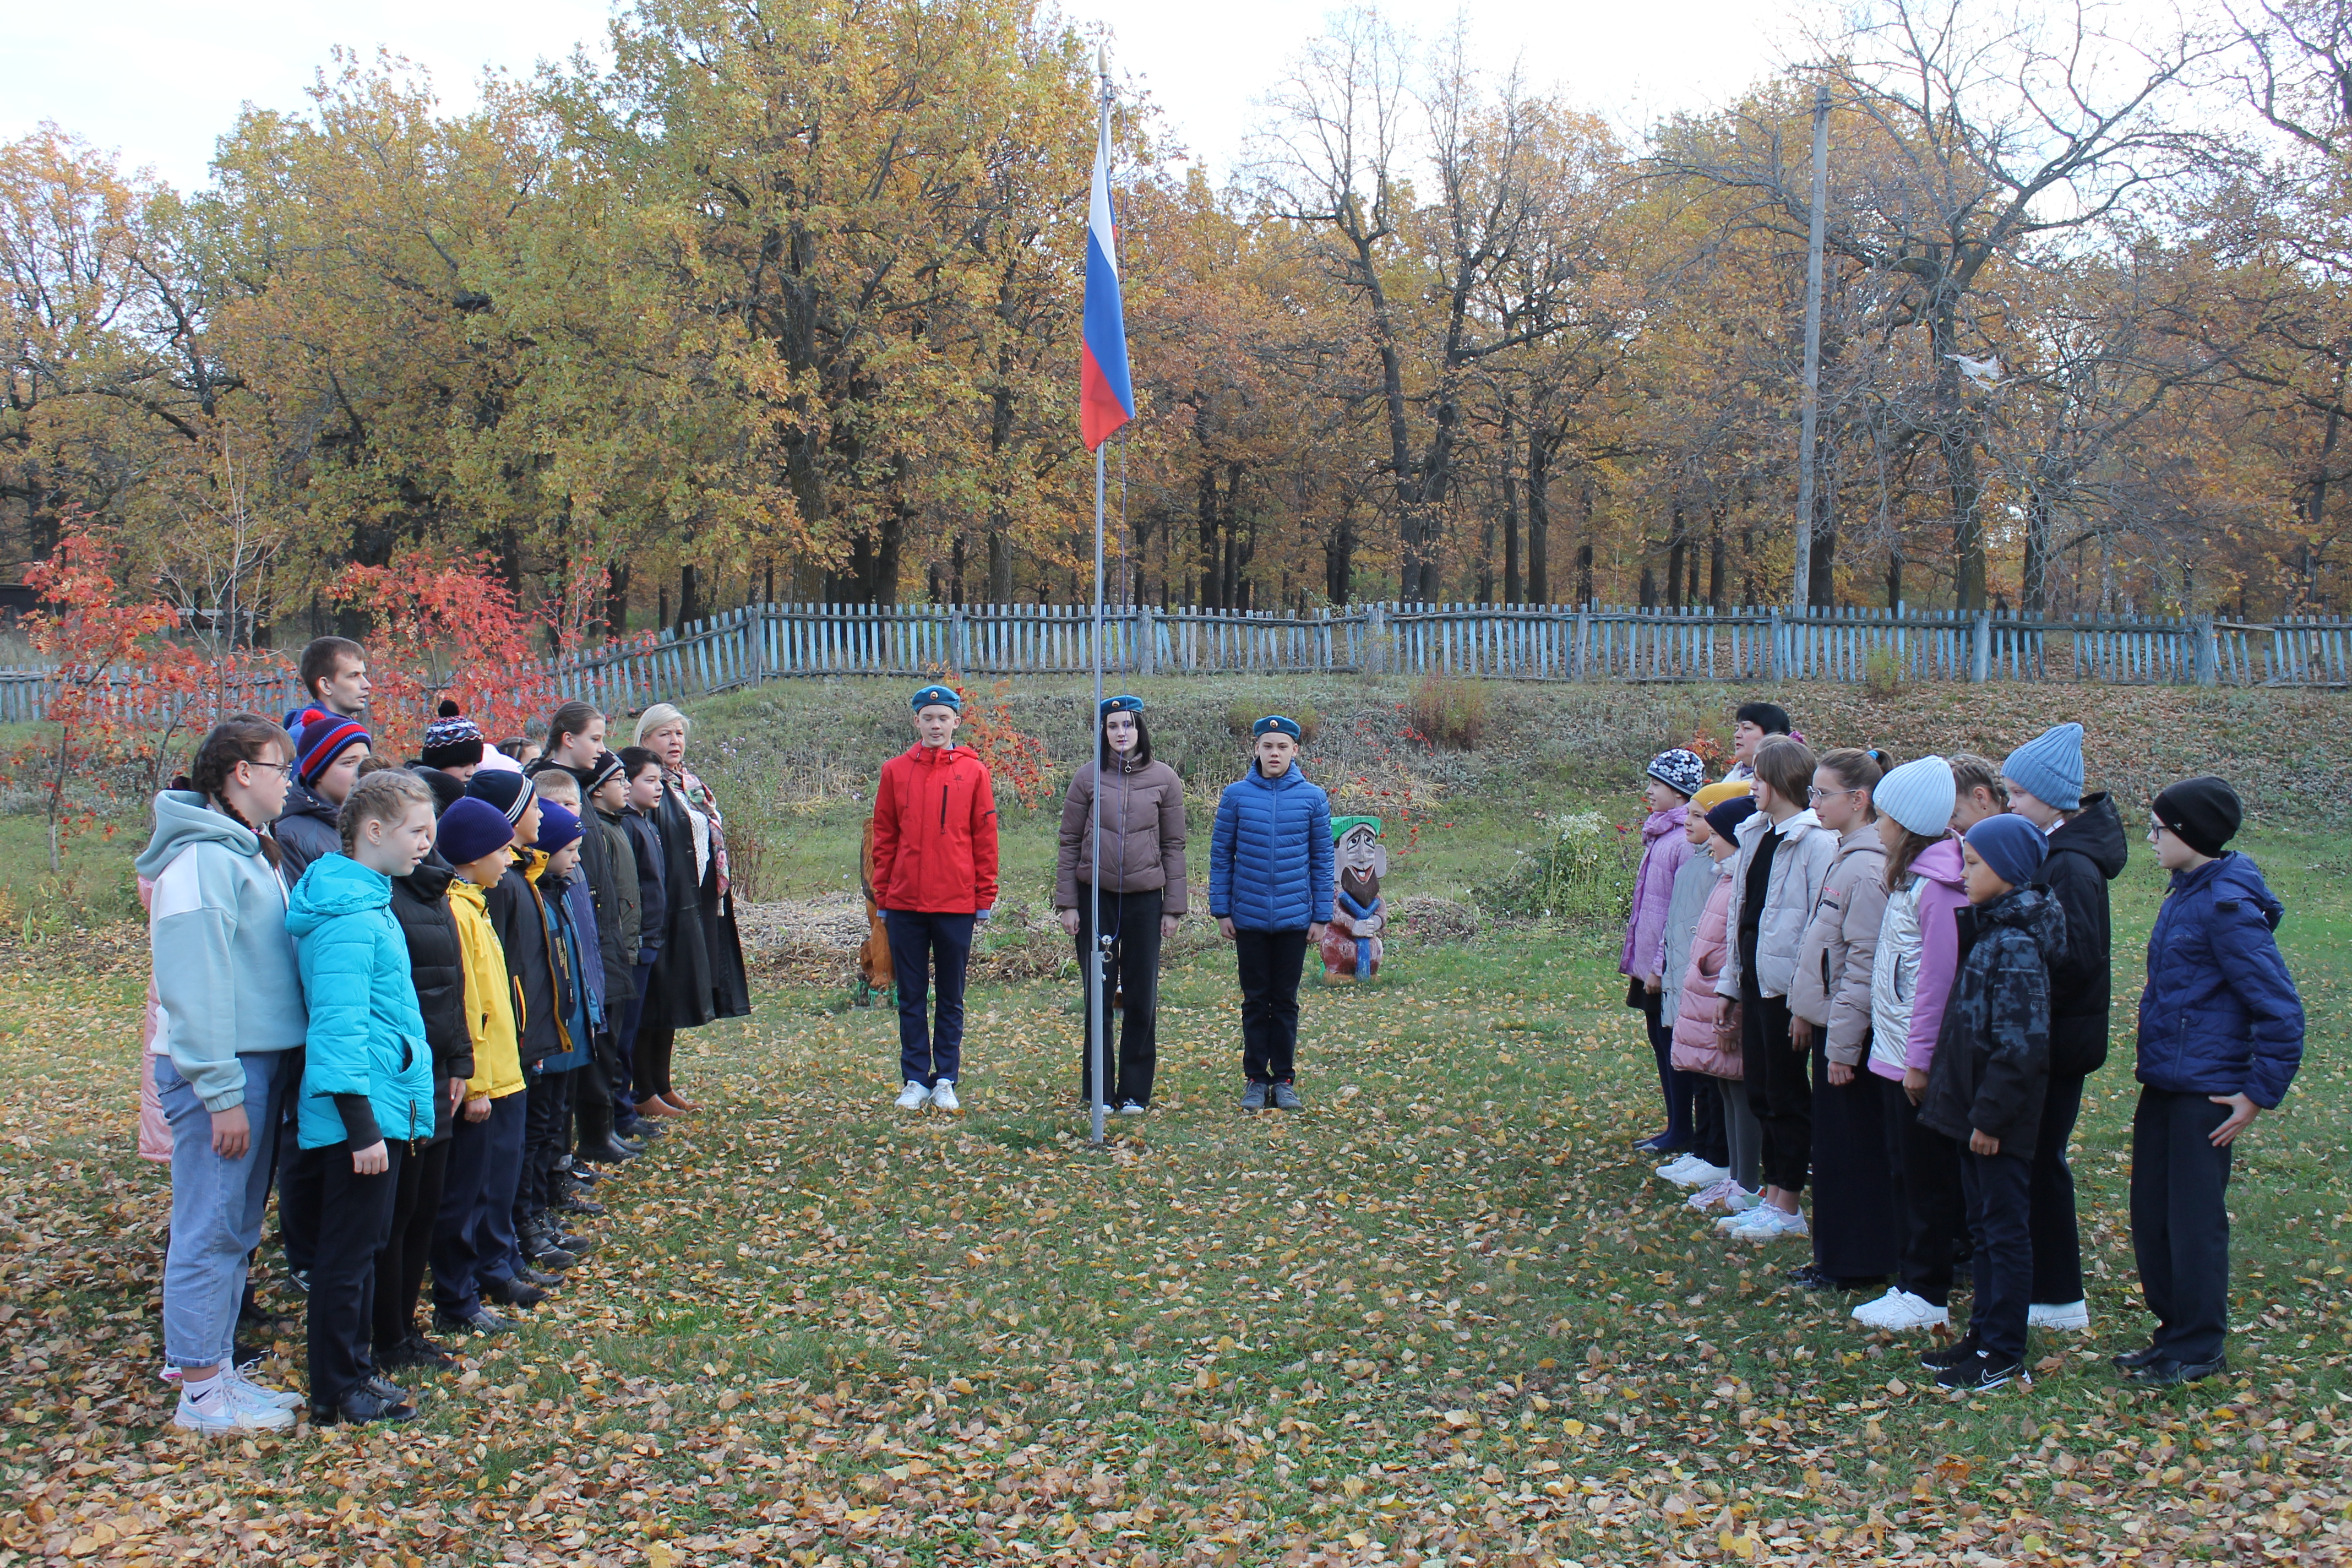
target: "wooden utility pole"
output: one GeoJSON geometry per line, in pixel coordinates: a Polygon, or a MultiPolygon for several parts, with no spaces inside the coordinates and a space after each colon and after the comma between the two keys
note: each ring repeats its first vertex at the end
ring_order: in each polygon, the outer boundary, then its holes
{"type": "Polygon", "coordinates": [[[1801,443],[1798,507],[1792,601],[1799,615],[1810,607],[1814,513],[1816,503],[1816,457],[1824,260],[1828,123],[1831,99],[1828,86],[1817,87],[1813,114],[1813,163],[1807,268],[1807,287],[1801,414],[1801,443]]]}

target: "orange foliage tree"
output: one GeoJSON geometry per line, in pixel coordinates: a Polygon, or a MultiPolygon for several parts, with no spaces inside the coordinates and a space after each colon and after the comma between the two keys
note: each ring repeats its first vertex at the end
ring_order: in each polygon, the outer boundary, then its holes
{"type": "Polygon", "coordinates": [[[451,698],[489,734],[515,733],[551,707],[557,692],[552,676],[532,649],[530,621],[488,557],[445,562],[419,551],[394,557],[386,566],[349,566],[328,585],[327,600],[370,616],[371,727],[378,750],[414,750],[442,697],[451,698]]]}
{"type": "Polygon", "coordinates": [[[1002,679],[993,684],[985,701],[974,696],[961,675],[943,667],[937,672],[940,682],[953,689],[964,701],[959,736],[989,770],[994,784],[1011,788],[1023,809],[1032,808],[1045,796],[1047,786],[1047,752],[1043,741],[1018,729],[1012,721],[1006,700],[1012,682],[1002,679]]]}
{"type": "Polygon", "coordinates": [[[61,869],[62,837],[75,826],[95,820],[91,814],[68,810],[67,789],[76,775],[131,765],[142,767],[152,788],[172,733],[204,688],[202,659],[192,648],[170,644],[163,635],[179,626],[179,611],[161,600],[121,604],[107,539],[78,524],[68,527],[49,560],[27,567],[24,578],[47,605],[26,617],[26,633],[36,651],[57,660],[54,689],[44,713],[57,733],[23,748],[18,764],[37,766],[46,798],[51,872],[61,869]]]}

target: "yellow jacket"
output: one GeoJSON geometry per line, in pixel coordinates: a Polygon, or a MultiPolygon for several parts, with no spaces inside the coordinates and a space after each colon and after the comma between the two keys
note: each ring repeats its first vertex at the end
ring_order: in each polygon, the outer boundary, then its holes
{"type": "Polygon", "coordinates": [[[472,1042],[476,1073],[467,1085],[467,1098],[503,1098],[525,1089],[509,973],[503,951],[488,915],[483,889],[459,877],[451,880],[448,896],[459,939],[468,1028],[472,1042]]]}

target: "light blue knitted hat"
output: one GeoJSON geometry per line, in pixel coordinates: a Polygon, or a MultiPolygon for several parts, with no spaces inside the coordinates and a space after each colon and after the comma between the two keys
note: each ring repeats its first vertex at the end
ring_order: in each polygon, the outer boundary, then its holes
{"type": "Polygon", "coordinates": [[[1886,773],[1871,792],[1872,804],[1879,813],[1891,816],[1908,831],[1931,839],[1941,838],[1948,829],[1957,800],[1957,785],[1948,763],[1940,756],[1929,755],[1906,763],[1886,773]]]}
{"type": "Polygon", "coordinates": [[[2001,774],[2047,805],[2060,811],[2079,810],[2084,776],[2083,748],[2084,731],[2080,723],[2068,722],[2053,726],[2011,753],[2001,765],[2001,774]]]}

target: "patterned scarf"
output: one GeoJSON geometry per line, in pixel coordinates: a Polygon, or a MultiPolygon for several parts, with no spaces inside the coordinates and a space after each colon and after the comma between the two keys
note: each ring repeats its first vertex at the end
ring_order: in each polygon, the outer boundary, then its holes
{"type": "MultiPolygon", "coordinates": [[[[716,864],[719,887],[730,886],[729,863],[723,835],[723,820],[712,790],[692,772],[681,770],[666,770],[666,777],[670,786],[677,790],[690,813],[707,820],[709,859],[716,864]]],[[[702,867],[698,866],[698,880],[702,867]]]]}

